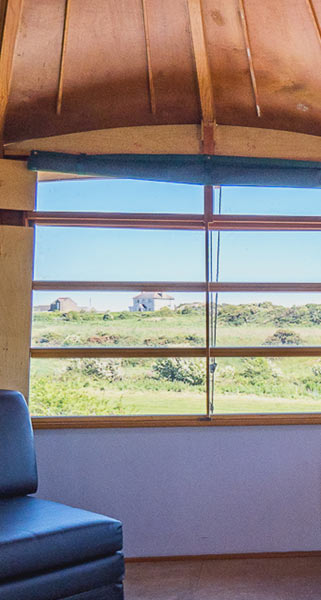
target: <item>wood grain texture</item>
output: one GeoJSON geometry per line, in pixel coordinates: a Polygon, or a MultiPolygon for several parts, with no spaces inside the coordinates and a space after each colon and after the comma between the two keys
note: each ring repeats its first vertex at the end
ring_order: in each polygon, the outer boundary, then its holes
{"type": "MultiPolygon", "coordinates": [[[[29,350],[32,358],[82,358],[86,357],[99,358],[129,358],[133,357],[142,358],[173,357],[206,357],[207,353],[206,348],[194,347],[147,347],[143,348],[131,347],[112,347],[56,347],[52,348],[48,347],[43,348],[33,347],[29,350]]],[[[210,356],[215,358],[222,357],[302,357],[321,356],[321,346],[258,346],[254,347],[248,346],[238,346],[229,347],[218,346],[214,348],[210,348],[210,356]]]]}
{"type": "Polygon", "coordinates": [[[153,291],[156,289],[160,291],[206,292],[207,288],[211,291],[216,292],[304,292],[321,292],[321,283],[309,282],[304,283],[296,282],[281,283],[265,282],[209,282],[208,284],[204,282],[166,282],[162,281],[152,282],[99,281],[39,281],[33,281],[33,290],[42,291],[84,291],[88,290],[95,291],[153,291]]]}
{"type": "Polygon", "coordinates": [[[191,31],[198,82],[199,91],[202,114],[202,119],[205,126],[215,123],[215,111],[212,80],[211,75],[208,58],[205,35],[204,30],[202,8],[201,0],[188,0],[189,11],[191,31]]]}
{"type": "MultiPolygon", "coordinates": [[[[156,114],[150,108],[142,0],[92,0],[88,2],[72,2],[64,78],[64,111],[60,116],[55,113],[65,6],[65,0],[24,0],[23,15],[14,56],[12,83],[5,128],[5,141],[12,142],[19,140],[101,129],[147,125],[200,124],[201,116],[196,70],[192,54],[194,46],[190,33],[189,5],[187,0],[145,0],[148,22],[150,66],[155,90],[156,114]]],[[[202,19],[200,19],[200,0],[189,0],[194,17],[193,38],[200,58],[198,71],[203,91],[203,112],[205,121],[211,117],[211,88],[214,95],[216,121],[223,125],[254,127],[258,125],[267,129],[292,131],[321,136],[321,61],[320,42],[321,4],[319,0],[272,0],[266,1],[246,0],[246,18],[262,115],[259,120],[253,108],[253,93],[238,0],[202,0],[202,19]],[[207,86],[208,72],[212,79],[212,86],[207,86]],[[204,57],[204,39],[208,61],[204,57]]]]}
{"type": "MultiPolygon", "coordinates": [[[[201,154],[201,127],[197,125],[168,125],[166,126],[149,126],[93,131],[39,139],[33,139],[6,145],[5,150],[5,156],[27,156],[33,149],[71,153],[106,154],[112,153],[181,154],[201,154]]],[[[321,137],[286,131],[272,130],[261,128],[224,125],[216,125],[214,130],[215,154],[230,156],[266,157],[321,161],[321,137]]],[[[68,175],[51,174],[46,178],[68,178],[68,175]]]]}
{"type": "Polygon", "coordinates": [[[0,156],[2,155],[3,139],[3,133],[11,83],[12,79],[13,64],[15,53],[16,41],[22,13],[23,0],[7,0],[6,9],[2,25],[2,36],[0,58],[0,156]]]}
{"type": "Polygon", "coordinates": [[[134,564],[127,564],[126,575],[126,592],[130,600],[166,600],[170,599],[181,600],[288,600],[320,600],[320,552],[299,552],[297,553],[259,553],[255,555],[238,555],[219,558],[207,556],[196,558],[183,557],[182,559],[163,561],[167,557],[160,557],[160,562],[145,562],[134,564]]]}
{"type": "Polygon", "coordinates": [[[307,425],[321,425],[321,413],[307,414],[278,414],[247,414],[221,415],[219,414],[209,418],[204,415],[182,416],[147,416],[125,417],[125,416],[113,417],[33,417],[32,421],[34,429],[89,429],[112,428],[152,428],[175,427],[233,427],[256,426],[278,426],[307,425]]]}
{"type": "Polygon", "coordinates": [[[21,391],[27,398],[29,381],[29,353],[31,322],[31,294],[33,251],[33,230],[28,228],[10,226],[0,226],[0,261],[1,285],[4,292],[0,296],[0,387],[6,389],[15,389],[21,391]]]}
{"type": "Polygon", "coordinates": [[[26,162],[4,159],[0,160],[0,209],[24,210],[26,211],[33,210],[35,206],[36,180],[36,174],[27,170],[26,162]]]}
{"type": "Polygon", "coordinates": [[[57,97],[56,110],[57,115],[61,114],[63,95],[64,78],[65,58],[67,45],[69,25],[70,5],[71,0],[65,0],[65,10],[63,31],[61,51],[61,57],[59,70],[58,87],[57,97]]]}
{"type": "Polygon", "coordinates": [[[32,149],[72,153],[102,154],[115,153],[160,154],[199,154],[201,146],[201,129],[199,125],[155,125],[138,127],[124,127],[56,136],[39,139],[32,139],[21,142],[5,145],[5,156],[16,155],[28,155],[32,149]]]}

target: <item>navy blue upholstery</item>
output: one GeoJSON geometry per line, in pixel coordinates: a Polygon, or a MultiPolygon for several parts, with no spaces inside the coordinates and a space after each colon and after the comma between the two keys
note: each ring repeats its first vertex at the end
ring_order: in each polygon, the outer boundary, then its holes
{"type": "Polygon", "coordinates": [[[123,574],[123,558],[121,554],[116,554],[109,557],[100,559],[69,567],[61,570],[44,573],[28,578],[19,579],[3,582],[0,586],[0,600],[59,600],[68,598],[89,591],[95,593],[92,597],[96,599],[102,587],[106,595],[102,596],[103,600],[123,600],[121,579],[123,574]]]}
{"type": "Polygon", "coordinates": [[[124,565],[122,551],[122,525],[119,521],[105,516],[53,502],[33,498],[27,495],[37,490],[37,473],[32,430],[28,409],[23,396],[17,392],[0,390],[0,600],[122,600],[124,565]]]}
{"type": "Polygon", "coordinates": [[[120,522],[97,514],[56,503],[33,498],[27,496],[0,500],[1,525],[0,530],[0,582],[4,579],[62,567],[113,554],[122,549],[122,530],[120,522]]]}
{"type": "Polygon", "coordinates": [[[19,496],[36,492],[37,488],[37,476],[36,461],[33,440],[33,433],[27,406],[23,396],[19,392],[4,390],[0,390],[0,498],[14,496],[19,496]]]}

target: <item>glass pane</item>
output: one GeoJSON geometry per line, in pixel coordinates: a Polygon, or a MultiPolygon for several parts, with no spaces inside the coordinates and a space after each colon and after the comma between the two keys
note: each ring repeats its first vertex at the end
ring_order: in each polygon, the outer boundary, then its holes
{"type": "Polygon", "coordinates": [[[120,346],[124,347],[131,346],[143,347],[150,346],[205,346],[205,301],[204,294],[169,292],[72,292],[33,292],[33,303],[32,345],[40,347],[67,346],[120,346]]]}
{"type": "MultiPolygon", "coordinates": [[[[216,346],[236,346],[287,345],[304,346],[321,345],[321,294],[315,293],[245,293],[218,293],[216,329],[216,346]]],[[[215,331],[215,294],[212,294],[213,308],[213,339],[215,331]]]]}
{"type": "Polygon", "coordinates": [[[256,357],[254,358],[220,358],[216,360],[217,366],[215,370],[214,397],[215,414],[224,413],[272,413],[321,412],[321,359],[317,357],[283,358],[274,358],[256,357]]]}
{"type": "Polygon", "coordinates": [[[205,255],[204,231],[177,231],[62,227],[36,227],[35,264],[34,279],[39,280],[81,280],[140,281],[205,281],[205,255]]]}
{"type": "MultiPolygon", "coordinates": [[[[321,189],[314,189],[257,187],[223,186],[221,194],[221,214],[268,215],[321,216],[321,189]]],[[[216,194],[214,209],[217,214],[219,211],[218,194],[216,194]]]]}
{"type": "MultiPolygon", "coordinates": [[[[219,281],[272,282],[316,282],[321,281],[321,232],[316,231],[310,232],[223,232],[220,235],[219,281]]],[[[216,264],[217,242],[217,233],[213,235],[213,263],[216,264]]]]}
{"type": "Polygon", "coordinates": [[[203,186],[130,180],[112,179],[91,179],[87,180],[48,182],[38,183],[37,202],[37,210],[42,211],[100,212],[172,213],[188,213],[199,214],[203,213],[204,199],[204,190],[203,186]]]}
{"type": "Polygon", "coordinates": [[[29,408],[33,416],[86,415],[102,415],[205,414],[206,408],[205,379],[205,360],[197,358],[187,359],[179,358],[157,359],[31,359],[30,395],[29,408]]]}

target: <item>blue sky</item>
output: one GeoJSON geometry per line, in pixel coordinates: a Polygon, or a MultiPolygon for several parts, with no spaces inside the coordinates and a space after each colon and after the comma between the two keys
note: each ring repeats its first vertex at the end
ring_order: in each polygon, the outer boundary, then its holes
{"type": "MultiPolygon", "coordinates": [[[[204,281],[204,233],[192,231],[169,231],[67,228],[37,228],[36,237],[35,279],[106,280],[142,280],[204,281]]],[[[321,281],[321,232],[222,232],[221,240],[220,281],[321,281]]],[[[203,188],[198,186],[122,180],[89,180],[48,183],[41,183],[38,188],[37,203],[38,210],[130,212],[154,212],[201,213],[203,206],[203,188]]],[[[321,190],[310,190],[269,188],[229,187],[222,190],[222,212],[229,214],[260,214],[321,215],[321,190]]],[[[98,309],[127,309],[134,293],[100,293],[36,292],[34,298],[34,304],[47,304],[60,295],[73,297],[80,305],[91,305],[98,309]]],[[[307,302],[321,303],[321,294],[245,294],[234,296],[230,294],[220,294],[220,302],[245,302],[270,300],[279,304],[303,304],[307,302]]],[[[182,294],[174,293],[176,304],[188,301],[203,301],[202,294],[182,294]]],[[[213,246],[216,252],[217,233],[213,233],[213,246]]]]}

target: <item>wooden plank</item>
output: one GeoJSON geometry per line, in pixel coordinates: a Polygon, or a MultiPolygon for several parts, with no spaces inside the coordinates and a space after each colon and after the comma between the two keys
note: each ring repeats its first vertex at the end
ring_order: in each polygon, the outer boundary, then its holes
{"type": "Polygon", "coordinates": [[[215,153],[220,155],[233,156],[247,156],[269,158],[278,158],[304,160],[321,161],[321,137],[288,131],[250,127],[241,127],[235,126],[217,125],[215,129],[215,153]]]}
{"type": "Polygon", "coordinates": [[[117,228],[154,229],[184,229],[198,230],[204,228],[204,223],[202,215],[174,215],[166,214],[110,213],[102,213],[42,212],[28,212],[27,217],[29,223],[44,226],[65,226],[117,228]]]}
{"type": "Polygon", "coordinates": [[[203,122],[205,126],[215,123],[215,112],[212,81],[211,76],[208,59],[203,21],[201,0],[188,0],[191,30],[194,53],[196,66],[203,122]]]}
{"type": "Polygon", "coordinates": [[[149,87],[150,105],[152,114],[156,114],[156,105],[155,88],[154,83],[152,66],[151,59],[151,48],[149,28],[147,8],[146,0],[142,0],[142,4],[144,27],[145,37],[146,51],[147,69],[148,73],[149,87]]]}
{"type": "Polygon", "coordinates": [[[4,27],[6,12],[8,0],[1,0],[0,3],[0,53],[1,51],[2,40],[4,27]]]}
{"type": "Polygon", "coordinates": [[[26,222],[25,216],[25,212],[23,211],[10,210],[4,209],[0,209],[0,225],[19,226],[25,226],[26,222]]]}
{"type": "MultiPolygon", "coordinates": [[[[38,291],[109,291],[156,291],[154,290],[164,291],[201,292],[205,292],[207,288],[207,283],[199,282],[166,282],[162,281],[146,282],[139,281],[134,282],[114,281],[38,281],[33,281],[33,290],[38,291]]],[[[321,293],[321,283],[309,282],[305,283],[297,282],[282,283],[264,282],[210,282],[208,285],[209,291],[216,292],[297,292],[295,293],[310,292],[321,293]]]]}
{"type": "MultiPolygon", "coordinates": [[[[28,211],[26,217],[29,223],[44,226],[62,226],[118,228],[174,229],[195,230],[203,230],[206,226],[203,215],[172,214],[103,213],[42,212],[28,211]]],[[[253,215],[213,215],[208,223],[210,229],[217,231],[321,231],[321,216],[287,216],[253,215]]]]}
{"type": "Polygon", "coordinates": [[[211,348],[211,356],[215,358],[220,357],[304,357],[321,356],[321,346],[276,346],[272,347],[266,346],[262,346],[258,347],[221,347],[211,348]]]}
{"type": "Polygon", "coordinates": [[[250,282],[214,282],[209,284],[210,291],[217,292],[295,292],[299,293],[306,292],[321,292],[321,283],[309,282],[304,283],[298,282],[279,283],[275,282],[256,282],[258,283],[250,282]]]}
{"type": "Polygon", "coordinates": [[[27,170],[26,162],[4,159],[0,159],[0,209],[7,209],[32,211],[35,206],[36,182],[36,174],[27,170]]]}
{"type": "MultiPolygon", "coordinates": [[[[123,348],[115,347],[58,347],[52,348],[32,347],[29,355],[33,358],[90,358],[149,358],[172,357],[206,357],[206,348],[194,347],[150,347],[146,348],[128,347],[123,348]]],[[[240,347],[220,347],[210,348],[210,356],[215,358],[220,357],[300,357],[321,356],[321,346],[264,346],[252,347],[248,346],[240,347]]]]}
{"type": "MultiPolygon", "coordinates": [[[[197,125],[168,125],[164,126],[148,126],[128,128],[120,128],[86,132],[46,138],[33,139],[5,145],[5,156],[26,156],[34,149],[49,151],[72,153],[103,154],[117,153],[152,154],[201,154],[201,127],[197,125]]],[[[231,156],[265,157],[317,161],[321,161],[321,137],[288,131],[276,130],[252,127],[244,127],[224,125],[215,125],[215,154],[231,156]]],[[[54,179],[58,179],[60,175],[56,173],[48,176],[54,179]]],[[[69,178],[70,176],[62,174],[61,179],[69,178]]]]}
{"type": "Polygon", "coordinates": [[[6,389],[15,389],[21,391],[27,398],[29,381],[29,354],[31,319],[31,291],[33,256],[33,230],[29,228],[0,226],[0,261],[1,283],[3,292],[0,296],[0,387],[6,389]]]}
{"type": "Polygon", "coordinates": [[[244,0],[239,0],[240,15],[243,31],[247,57],[248,61],[251,80],[252,89],[254,98],[256,113],[258,117],[261,117],[261,112],[258,95],[257,84],[251,47],[249,30],[246,15],[245,5],[244,0]]]}
{"type": "Polygon", "coordinates": [[[314,5],[313,0],[306,0],[306,1],[311,17],[315,31],[320,44],[321,44],[321,29],[317,13],[314,5]]]}
{"type": "MultiPolygon", "coordinates": [[[[136,282],[114,281],[43,281],[33,281],[33,290],[42,291],[59,291],[63,290],[68,291],[83,291],[87,290],[94,291],[165,291],[206,292],[206,283],[198,282],[144,282],[140,281],[136,282]]],[[[321,290],[321,283],[320,285],[320,292],[321,290]]]]}
{"type": "Polygon", "coordinates": [[[201,130],[200,125],[163,125],[135,127],[123,127],[76,133],[50,137],[33,139],[5,145],[5,155],[24,156],[28,155],[32,149],[72,153],[103,154],[115,153],[156,154],[200,154],[201,130]]]}
{"type": "Polygon", "coordinates": [[[12,77],[13,62],[17,36],[22,13],[23,0],[8,0],[3,28],[3,32],[0,57],[0,156],[2,155],[3,143],[3,132],[5,120],[12,77]]]}
{"type": "Polygon", "coordinates": [[[64,76],[65,60],[67,43],[69,23],[70,11],[70,6],[71,0],[65,0],[65,10],[63,30],[60,65],[59,69],[58,88],[57,98],[56,109],[57,116],[61,114],[62,102],[63,94],[64,76]]]}
{"type": "Polygon", "coordinates": [[[140,348],[120,347],[70,347],[48,348],[32,347],[30,350],[30,356],[33,358],[86,358],[90,357],[97,358],[128,358],[133,357],[142,358],[175,357],[206,357],[206,348],[182,347],[177,348],[173,347],[140,348]]]}
{"type": "Polygon", "coordinates": [[[33,417],[32,421],[34,429],[88,429],[111,428],[141,428],[180,427],[220,427],[269,426],[315,425],[321,425],[321,414],[317,412],[316,413],[242,414],[235,414],[223,415],[219,414],[209,418],[204,415],[195,415],[191,416],[187,415],[159,416],[137,416],[133,417],[119,416],[115,417],[111,416],[73,417],[33,417]]]}
{"type": "Polygon", "coordinates": [[[248,215],[250,216],[238,215],[215,215],[213,220],[209,225],[210,228],[217,231],[321,231],[321,217],[303,216],[270,216],[266,215],[258,216],[248,215]]]}

